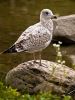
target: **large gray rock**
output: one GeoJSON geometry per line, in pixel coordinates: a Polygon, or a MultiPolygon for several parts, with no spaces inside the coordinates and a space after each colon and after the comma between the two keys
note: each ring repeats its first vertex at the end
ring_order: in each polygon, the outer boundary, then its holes
{"type": "Polygon", "coordinates": [[[64,93],[68,90],[68,87],[72,86],[70,85],[75,85],[75,71],[72,69],[64,65],[53,62],[48,61],[44,60],[42,60],[42,64],[43,65],[39,66],[39,61],[38,59],[36,63],[35,63],[32,61],[25,62],[19,65],[15,68],[14,68],[7,73],[6,78],[5,80],[7,85],[10,86],[14,87],[12,88],[17,88],[18,91],[32,93],[36,93],[40,91],[51,91],[57,93],[63,94],[64,93]]]}
{"type": "Polygon", "coordinates": [[[59,17],[55,20],[54,20],[54,28],[55,28],[55,25],[56,27],[57,25],[56,29],[55,29],[54,30],[53,36],[54,38],[54,40],[59,40],[64,42],[65,43],[72,43],[70,42],[75,43],[75,14],[73,15],[65,16],[59,17]]]}

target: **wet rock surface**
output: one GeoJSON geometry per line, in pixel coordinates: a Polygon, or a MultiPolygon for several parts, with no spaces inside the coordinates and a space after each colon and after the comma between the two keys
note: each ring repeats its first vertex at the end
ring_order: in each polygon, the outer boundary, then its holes
{"type": "Polygon", "coordinates": [[[64,43],[71,44],[69,43],[73,44],[74,43],[75,45],[75,14],[73,15],[71,15],[59,17],[55,20],[54,21],[54,27],[57,26],[54,30],[53,37],[53,41],[58,41],[58,40],[63,42],[64,43]]]}
{"type": "Polygon", "coordinates": [[[50,91],[55,93],[62,94],[66,93],[66,91],[68,91],[71,86],[75,85],[75,71],[72,69],[64,65],[59,64],[54,62],[43,60],[42,59],[42,63],[41,67],[39,64],[39,60],[38,59],[36,63],[33,62],[33,60],[31,61],[25,62],[19,65],[11,70],[7,73],[6,78],[5,80],[7,85],[10,86],[14,87],[12,88],[17,88],[18,91],[26,93],[24,92],[27,92],[31,94],[37,93],[41,91],[46,92],[46,91],[50,91]]]}

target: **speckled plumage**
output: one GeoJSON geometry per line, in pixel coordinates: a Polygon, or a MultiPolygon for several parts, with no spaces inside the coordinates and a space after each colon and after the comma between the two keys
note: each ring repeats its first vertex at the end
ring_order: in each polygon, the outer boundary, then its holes
{"type": "Polygon", "coordinates": [[[44,49],[48,46],[52,39],[52,33],[49,33],[51,32],[40,23],[37,24],[30,27],[24,32],[22,34],[16,42],[15,44],[17,52],[20,52],[25,50],[27,52],[35,52],[40,51],[44,49]]]}
{"type": "Polygon", "coordinates": [[[18,39],[15,43],[15,48],[17,51],[18,52],[25,51],[31,53],[39,51],[41,51],[47,47],[50,43],[52,39],[53,25],[53,23],[51,19],[47,20],[49,19],[42,18],[44,17],[40,14],[40,22],[38,22],[38,23],[31,26],[26,29],[18,39]]]}
{"type": "MultiPolygon", "coordinates": [[[[51,10],[47,9],[43,9],[40,14],[40,21],[37,23],[27,28],[21,35],[18,39],[13,45],[14,46],[12,46],[8,49],[3,52],[3,53],[7,53],[20,52],[25,51],[26,52],[33,53],[34,55],[34,60],[35,62],[35,54],[34,53],[37,52],[39,52],[46,48],[50,43],[52,39],[53,25],[52,17],[53,19],[54,17],[54,16],[51,10]]],[[[40,66],[41,64],[41,54],[39,55],[40,59],[40,66]]]]}

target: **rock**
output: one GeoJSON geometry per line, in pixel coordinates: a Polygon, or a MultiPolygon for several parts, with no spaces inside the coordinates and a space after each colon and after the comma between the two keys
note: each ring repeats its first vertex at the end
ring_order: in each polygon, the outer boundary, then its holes
{"type": "Polygon", "coordinates": [[[75,14],[74,15],[69,15],[69,16],[62,16],[62,17],[58,17],[56,20],[54,20],[54,33],[53,33],[53,41],[57,41],[58,40],[64,42],[64,43],[75,43],[75,14]],[[57,26],[57,27],[56,26],[57,26]],[[56,27],[56,28],[55,28],[56,27]]]}
{"type": "Polygon", "coordinates": [[[7,73],[6,78],[5,80],[7,85],[10,86],[14,87],[12,88],[17,88],[17,90],[23,93],[24,91],[24,93],[27,92],[31,94],[41,92],[39,91],[47,92],[45,91],[50,91],[54,93],[63,94],[68,90],[68,86],[69,87],[73,84],[75,84],[75,71],[72,69],[64,65],[62,65],[57,63],[44,60],[42,60],[42,64],[43,65],[39,66],[39,61],[38,59],[36,63],[33,62],[33,60],[31,61],[25,62],[19,65],[15,68],[14,68],[7,73]]]}
{"type": "Polygon", "coordinates": [[[75,66],[75,55],[71,54],[66,56],[70,59],[71,63],[72,61],[72,66],[75,66]]]}

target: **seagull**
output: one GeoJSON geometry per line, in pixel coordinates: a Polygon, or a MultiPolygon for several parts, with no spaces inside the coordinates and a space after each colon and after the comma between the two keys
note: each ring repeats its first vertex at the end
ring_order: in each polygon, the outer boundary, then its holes
{"type": "Polygon", "coordinates": [[[51,43],[53,30],[53,23],[52,19],[57,18],[55,14],[54,16],[52,12],[50,9],[43,9],[40,13],[40,21],[37,23],[33,25],[28,27],[20,36],[16,42],[9,48],[3,52],[1,53],[13,53],[20,52],[24,51],[29,53],[33,53],[34,61],[35,62],[36,62],[35,55],[36,52],[39,52],[39,61],[40,59],[39,63],[41,66],[41,54],[42,50],[46,48],[51,43]]]}

